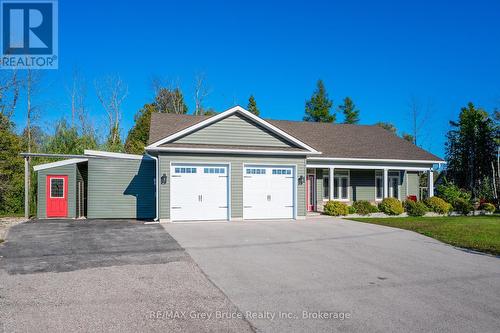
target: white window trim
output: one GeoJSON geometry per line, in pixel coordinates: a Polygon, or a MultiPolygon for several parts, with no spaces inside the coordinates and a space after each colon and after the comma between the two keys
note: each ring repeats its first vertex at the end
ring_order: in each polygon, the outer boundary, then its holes
{"type": "Polygon", "coordinates": [[[65,183],[65,178],[63,177],[54,177],[50,176],[49,189],[49,197],[52,199],[64,199],[66,198],[65,183]],[[63,181],[63,196],[61,197],[53,197],[52,194],[52,180],[56,180],[57,179],[62,179],[63,181]]]}
{"type": "Polygon", "coordinates": [[[375,187],[375,200],[376,202],[384,200],[383,199],[384,193],[384,179],[383,170],[380,170],[381,172],[381,174],[377,175],[377,171],[379,171],[379,170],[375,170],[375,187]],[[381,178],[382,182],[382,195],[381,197],[377,197],[377,178],[381,178]]]}
{"type": "Polygon", "coordinates": [[[334,201],[349,202],[350,200],[350,170],[348,169],[335,169],[334,174],[334,182],[336,177],[337,178],[339,178],[338,187],[338,192],[339,198],[333,198],[334,201]],[[340,198],[341,194],[341,190],[342,188],[340,179],[342,178],[347,178],[347,198],[340,198]],[[347,171],[347,176],[343,175],[339,175],[338,177],[335,174],[335,172],[343,172],[347,171]]]}

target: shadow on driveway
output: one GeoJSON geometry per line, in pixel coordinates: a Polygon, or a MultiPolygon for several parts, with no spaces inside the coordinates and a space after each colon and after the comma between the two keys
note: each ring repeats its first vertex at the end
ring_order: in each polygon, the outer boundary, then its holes
{"type": "Polygon", "coordinates": [[[64,272],[97,267],[117,266],[132,264],[138,265],[145,264],[160,264],[175,261],[191,260],[179,244],[158,224],[145,224],[139,221],[125,220],[34,220],[14,226],[9,231],[6,242],[0,246],[0,267],[6,270],[10,274],[26,274],[42,272],[64,272]]]}

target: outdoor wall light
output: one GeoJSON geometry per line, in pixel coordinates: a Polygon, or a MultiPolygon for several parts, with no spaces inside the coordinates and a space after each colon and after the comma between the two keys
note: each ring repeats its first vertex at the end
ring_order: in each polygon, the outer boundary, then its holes
{"type": "Polygon", "coordinates": [[[167,177],[165,173],[161,176],[161,184],[164,185],[165,185],[167,181],[167,177]]]}
{"type": "Polygon", "coordinates": [[[298,179],[298,184],[301,185],[304,183],[304,177],[302,174],[298,179]]]}

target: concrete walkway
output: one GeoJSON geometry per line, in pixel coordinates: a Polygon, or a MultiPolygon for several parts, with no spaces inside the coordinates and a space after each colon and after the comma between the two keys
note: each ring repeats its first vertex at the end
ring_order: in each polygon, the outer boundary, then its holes
{"type": "Polygon", "coordinates": [[[211,281],[217,285],[242,312],[255,317],[248,319],[259,332],[330,332],[334,330],[346,332],[497,332],[500,327],[500,259],[485,255],[469,253],[429,238],[409,231],[331,218],[312,218],[304,221],[292,222],[256,222],[163,224],[163,226],[195,260],[211,281]],[[351,318],[341,320],[342,316],[351,318]]]}

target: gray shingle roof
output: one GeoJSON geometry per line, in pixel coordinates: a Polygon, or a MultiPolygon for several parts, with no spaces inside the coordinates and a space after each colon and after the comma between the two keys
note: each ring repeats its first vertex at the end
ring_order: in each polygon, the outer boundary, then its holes
{"type": "MultiPolygon", "coordinates": [[[[372,125],[362,125],[336,124],[279,120],[267,120],[267,121],[322,153],[321,157],[344,158],[389,159],[442,161],[442,159],[416,146],[378,126],[372,125]]],[[[151,121],[149,144],[153,143],[204,120],[212,116],[199,116],[153,113],[151,121]]],[[[219,145],[210,145],[202,145],[211,148],[224,148],[219,145]]]]}

